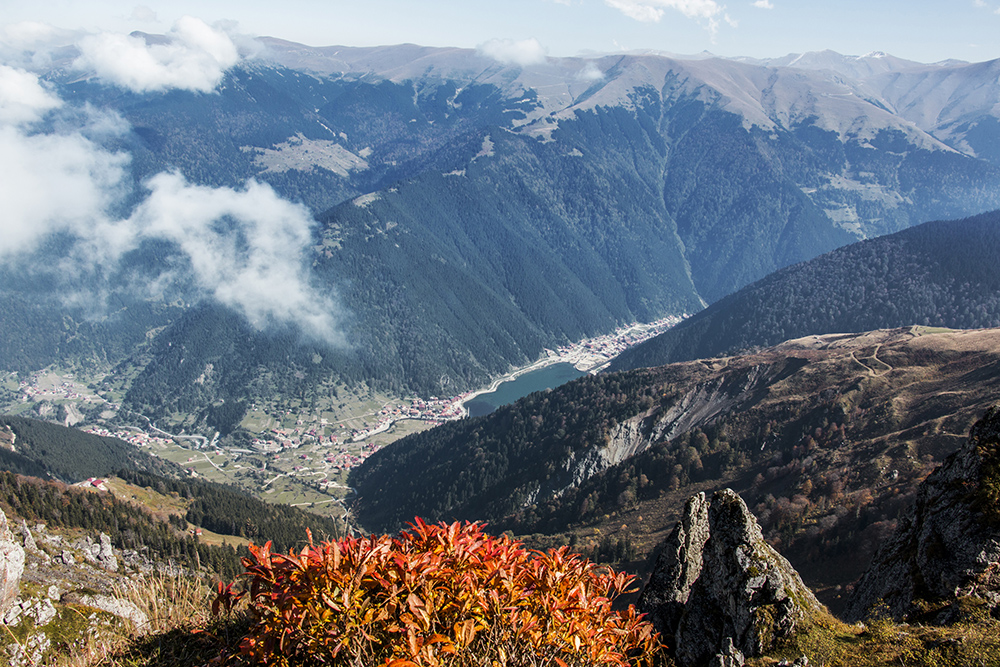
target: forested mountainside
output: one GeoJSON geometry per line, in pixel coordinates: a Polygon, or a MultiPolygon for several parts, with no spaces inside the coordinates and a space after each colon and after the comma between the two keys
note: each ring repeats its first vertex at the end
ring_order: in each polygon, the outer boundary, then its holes
{"type": "Polygon", "coordinates": [[[768,535],[798,567],[822,578],[824,565],[837,564],[834,583],[847,583],[860,573],[878,540],[924,475],[961,443],[970,425],[1000,396],[1000,332],[996,330],[936,332],[914,328],[845,335],[811,336],[747,355],[696,361],[585,378],[550,391],[537,393],[491,414],[411,436],[375,454],[352,473],[351,483],[358,491],[357,516],[367,528],[392,529],[416,515],[432,519],[487,519],[498,529],[551,534],[598,525],[612,538],[633,540],[648,549],[692,491],[730,486],[739,491],[760,516],[768,535]]]}
{"type": "Polygon", "coordinates": [[[1000,326],[1000,276],[995,269],[1000,252],[1000,210],[962,220],[930,222],[890,235],[857,243],[803,263],[783,269],[719,301],[674,328],[626,352],[614,361],[611,369],[620,370],[714,356],[773,344],[811,334],[856,332],[915,324],[967,329],[1000,326]]]}
{"type": "Polygon", "coordinates": [[[101,436],[43,421],[21,417],[0,415],[0,433],[8,436],[0,442],[0,469],[36,477],[57,479],[67,483],[75,483],[90,478],[110,475],[121,469],[144,471],[160,475],[178,475],[182,472],[175,464],[153,456],[118,438],[101,436]]]}
{"type": "MultiPolygon", "coordinates": [[[[47,422],[11,416],[0,416],[0,470],[7,474],[0,485],[6,494],[0,500],[15,508],[19,515],[46,521],[59,521],[60,517],[46,508],[59,506],[59,496],[64,494],[66,485],[94,478],[116,478],[136,487],[177,499],[178,505],[174,509],[175,521],[182,533],[186,526],[180,519],[218,534],[254,540],[260,543],[271,540],[283,551],[305,540],[308,528],[320,539],[338,534],[339,529],[333,520],[292,507],[262,501],[235,487],[188,477],[177,465],[148,454],[135,446],[115,438],[99,436],[47,422]],[[18,506],[18,488],[29,495],[21,498],[26,507],[18,506]],[[26,475],[36,479],[23,485],[17,479],[26,475]],[[33,514],[25,515],[29,505],[33,514]],[[59,482],[46,485],[43,481],[59,482]]],[[[119,528],[112,530],[104,523],[111,521],[116,509],[112,507],[110,514],[92,515],[90,525],[79,524],[89,502],[85,495],[71,500],[85,509],[75,510],[71,520],[68,513],[61,525],[104,530],[117,540],[119,528]]]]}
{"type": "MultiPolygon", "coordinates": [[[[55,64],[44,80],[70,110],[96,109],[115,117],[115,132],[86,135],[99,150],[122,157],[123,178],[107,211],[126,227],[152,217],[125,252],[78,266],[87,231],[52,235],[31,252],[4,259],[0,305],[13,325],[0,332],[0,361],[9,370],[26,371],[64,359],[115,370],[112,382],[127,388],[124,405],[156,419],[198,412],[192,421],[207,424],[207,407],[280,394],[307,402],[329,402],[335,386],[368,386],[398,392],[454,395],[569,340],[602,333],[621,323],[692,312],[778,269],[863,237],[892,232],[929,219],[967,215],[1000,206],[1000,169],[972,138],[995,117],[966,91],[993,84],[989,68],[951,67],[945,83],[915,65],[907,70],[912,86],[936,90],[919,123],[867,88],[873,81],[800,68],[718,59],[687,61],[651,55],[558,59],[527,67],[501,64],[473,51],[405,46],[373,49],[317,49],[266,39],[264,53],[230,68],[214,92],[133,92],[55,64]],[[273,196],[320,220],[278,256],[253,266],[281,265],[299,276],[299,294],[261,314],[248,283],[214,286],[212,268],[200,267],[191,240],[159,216],[177,196],[199,197],[214,214],[195,247],[241,248],[253,234],[246,209],[218,203],[273,196]],[[960,117],[968,131],[940,125],[960,117]]],[[[39,124],[39,133],[61,129],[61,117],[39,124]]]]}

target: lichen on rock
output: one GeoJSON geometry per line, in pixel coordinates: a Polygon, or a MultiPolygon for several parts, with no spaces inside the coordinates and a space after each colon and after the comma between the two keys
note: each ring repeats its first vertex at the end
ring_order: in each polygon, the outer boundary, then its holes
{"type": "Polygon", "coordinates": [[[663,546],[649,583],[642,592],[639,603],[672,647],[675,659],[683,667],[701,666],[724,653],[730,639],[735,650],[748,657],[761,655],[825,610],[788,562],[764,541],[759,525],[741,498],[733,491],[727,489],[715,493],[710,501],[701,493],[689,499],[681,519],[663,546]]]}

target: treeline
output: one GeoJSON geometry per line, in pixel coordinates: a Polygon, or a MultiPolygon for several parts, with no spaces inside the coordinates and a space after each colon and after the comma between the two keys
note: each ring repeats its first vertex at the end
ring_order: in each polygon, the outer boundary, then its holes
{"type": "Polygon", "coordinates": [[[8,426],[17,436],[14,452],[0,448],[0,466],[10,471],[36,476],[48,476],[72,483],[93,477],[107,476],[120,469],[146,470],[160,474],[175,474],[180,471],[173,463],[152,456],[117,438],[100,436],[42,421],[14,416],[0,416],[0,428],[8,426]]]}
{"type": "Polygon", "coordinates": [[[394,530],[417,515],[432,520],[496,520],[515,512],[541,494],[572,484],[572,476],[563,464],[567,458],[596,444],[603,444],[616,425],[659,402],[660,378],[658,371],[640,371],[631,373],[585,377],[551,391],[537,392],[484,417],[463,420],[410,436],[372,455],[360,466],[352,470],[349,481],[359,495],[354,509],[363,525],[372,530],[394,530]]]}
{"type": "Polygon", "coordinates": [[[51,527],[75,528],[108,534],[115,547],[143,552],[152,561],[168,562],[195,570],[199,566],[207,568],[224,580],[230,580],[242,572],[239,553],[234,548],[205,545],[186,534],[184,521],[178,518],[166,521],[153,518],[149,512],[131,503],[120,500],[112,494],[72,488],[60,483],[31,478],[0,470],[0,502],[16,516],[24,518],[28,523],[41,522],[51,527]]]}
{"type": "Polygon", "coordinates": [[[1000,273],[995,269],[1000,252],[1000,211],[960,220],[927,223],[891,235],[857,243],[775,273],[723,299],[674,328],[621,355],[612,366],[616,370],[659,365],[773,345],[789,339],[815,334],[856,332],[913,325],[922,325],[966,329],[1000,326],[1000,273]]]}
{"type": "Polygon", "coordinates": [[[332,519],[308,513],[296,508],[261,501],[238,489],[217,483],[194,479],[170,479],[143,472],[122,470],[116,475],[134,485],[150,488],[162,494],[174,493],[183,498],[192,500],[184,517],[190,523],[220,534],[242,537],[261,544],[269,540],[273,542],[276,550],[284,551],[303,544],[307,539],[308,528],[316,541],[334,538],[339,534],[337,525],[332,519]]]}

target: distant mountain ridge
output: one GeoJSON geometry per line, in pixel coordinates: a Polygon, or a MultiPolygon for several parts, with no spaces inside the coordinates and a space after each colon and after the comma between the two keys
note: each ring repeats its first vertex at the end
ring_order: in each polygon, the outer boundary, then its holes
{"type": "Polygon", "coordinates": [[[611,364],[613,370],[652,366],[730,353],[743,349],[774,345],[786,339],[815,334],[856,332],[915,324],[969,329],[1000,326],[1000,280],[994,267],[1000,254],[1000,211],[961,220],[930,222],[890,235],[853,244],[809,261],[783,269],[723,299],[674,328],[622,354],[611,364]]]}
{"type": "Polygon", "coordinates": [[[529,65],[504,64],[471,50],[418,47],[314,48],[265,38],[266,52],[231,69],[215,93],[131,93],[57,69],[48,76],[64,99],[117,113],[130,128],[107,146],[131,154],[130,173],[136,183],[165,170],[177,170],[195,185],[236,188],[251,178],[267,183],[282,197],[305,204],[320,221],[304,261],[317,291],[341,302],[346,350],[303,342],[293,324],[261,332],[184,281],[169,243],[146,243],[125,258],[119,269],[76,288],[110,295],[122,308],[102,326],[92,326],[93,313],[60,302],[60,293],[12,268],[4,270],[3,317],[19,324],[0,332],[7,368],[24,370],[71,358],[116,371],[113,380],[129,387],[124,404],[155,419],[182,412],[204,426],[207,406],[281,395],[328,402],[331,385],[368,386],[399,393],[454,394],[537,358],[544,349],[609,331],[619,324],[697,310],[782,267],[817,256],[854,240],[896,231],[926,220],[964,216],[1000,207],[1000,153],[990,157],[992,63],[893,68],[856,80],[831,70],[765,65],[713,58],[686,60],[635,54],[549,59],[529,65]],[[161,286],[162,275],[181,277],[154,296],[135,285],[161,286]],[[926,114],[907,102],[920,89],[926,114]],[[60,323],[35,338],[42,320],[60,323]],[[119,332],[114,319],[128,316],[130,326],[119,332]],[[903,75],[894,86],[877,77],[903,75]]]}

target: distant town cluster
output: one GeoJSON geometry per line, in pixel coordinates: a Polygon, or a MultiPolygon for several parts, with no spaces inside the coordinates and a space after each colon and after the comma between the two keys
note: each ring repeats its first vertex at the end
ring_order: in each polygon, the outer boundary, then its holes
{"type": "Polygon", "coordinates": [[[163,437],[152,435],[138,429],[117,430],[113,431],[99,426],[88,426],[81,429],[84,431],[96,435],[106,437],[113,437],[125,441],[138,447],[150,448],[151,447],[161,447],[173,442],[172,438],[163,437]]]}
{"type": "Polygon", "coordinates": [[[601,368],[627,349],[644,342],[679,324],[687,315],[681,316],[669,316],[647,324],[633,324],[617,328],[614,332],[577,343],[560,347],[556,352],[559,359],[573,360],[581,356],[590,357],[590,364],[576,364],[580,370],[592,371],[601,368]]]}
{"type": "Polygon", "coordinates": [[[49,387],[43,386],[42,379],[48,377],[48,373],[44,371],[31,374],[25,379],[20,381],[18,389],[22,394],[21,398],[22,402],[46,400],[67,400],[81,402],[104,403],[104,399],[95,395],[87,389],[79,389],[72,380],[68,379],[49,387]]]}

